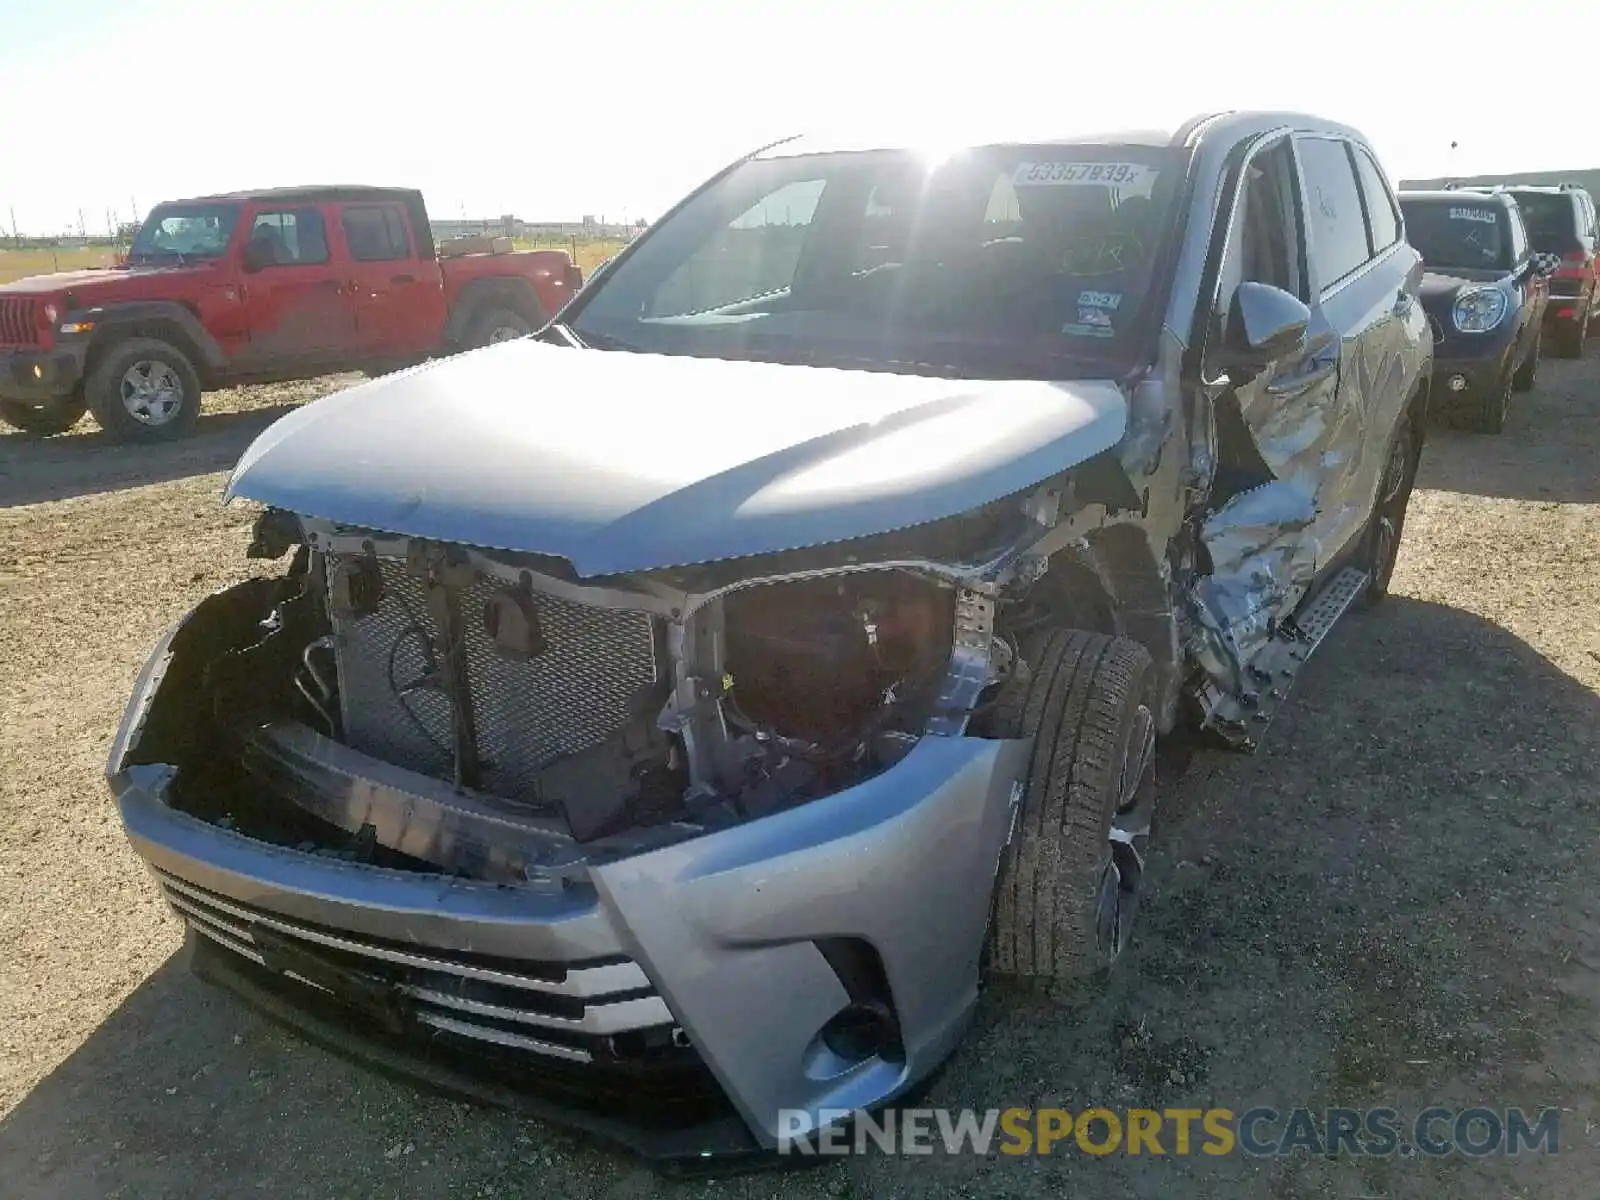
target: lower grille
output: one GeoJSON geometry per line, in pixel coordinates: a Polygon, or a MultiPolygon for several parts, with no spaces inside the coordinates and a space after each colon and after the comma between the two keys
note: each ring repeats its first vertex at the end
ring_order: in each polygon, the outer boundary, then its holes
{"type": "Polygon", "coordinates": [[[0,296],[0,345],[39,345],[40,337],[37,322],[36,301],[29,299],[0,296]]]}
{"type": "Polygon", "coordinates": [[[216,894],[157,869],[155,875],[170,905],[195,932],[244,958],[344,1002],[372,1009],[376,1005],[409,1022],[464,1039],[576,1063],[589,1063],[682,1045],[671,1011],[636,963],[626,959],[579,965],[516,961],[387,943],[281,917],[216,894]]]}
{"type": "MultiPolygon", "coordinates": [[[[658,669],[654,624],[648,615],[585,606],[535,592],[531,598],[546,640],[543,652],[523,663],[499,655],[484,628],[484,607],[500,584],[482,579],[461,593],[460,602],[473,710],[485,790],[512,799],[540,802],[540,772],[554,761],[605,742],[654,703],[658,669]]],[[[426,673],[430,646],[439,646],[439,635],[428,612],[424,583],[399,560],[380,560],[383,594],[377,612],[363,617],[334,616],[345,738],[355,749],[423,773],[449,779],[453,770],[450,704],[442,692],[430,689],[404,690],[426,673]]]]}

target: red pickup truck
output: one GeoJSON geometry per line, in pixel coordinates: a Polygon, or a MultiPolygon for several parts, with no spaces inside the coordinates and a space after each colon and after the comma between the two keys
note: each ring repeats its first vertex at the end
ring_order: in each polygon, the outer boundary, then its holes
{"type": "Polygon", "coordinates": [[[436,248],[422,197],[414,190],[367,187],[305,187],[213,196],[161,204],[148,215],[119,267],[36,276],[0,286],[0,420],[37,436],[64,432],[89,410],[117,440],[152,441],[181,437],[193,425],[205,388],[310,377],[339,369],[382,370],[528,333],[543,324],[583,283],[579,270],[564,251],[508,252],[489,240],[436,248]]]}

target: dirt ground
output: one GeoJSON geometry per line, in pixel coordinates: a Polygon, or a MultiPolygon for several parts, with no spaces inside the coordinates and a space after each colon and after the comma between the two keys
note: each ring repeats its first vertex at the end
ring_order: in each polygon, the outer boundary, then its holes
{"type": "Polygon", "coordinates": [[[1108,1156],[865,1158],[792,1174],[668,1182],[624,1156],[529,1121],[440,1099],[366,1073],[286,1035],[189,977],[174,959],[180,930],[126,845],[98,775],[132,678],[158,631],[206,593],[243,575],[249,509],[217,505],[224,471],[270,418],[340,380],[216,395],[193,440],[157,450],[108,446],[93,429],[40,446],[0,435],[0,1182],[4,1197],[441,1197],[715,1195],[730,1198],[1107,1195],[1232,1198],[1591,1197],[1600,1171],[1600,877],[1593,869],[1600,775],[1600,363],[1546,362],[1537,392],[1519,398],[1503,436],[1431,433],[1390,604],[1345,620],[1305,674],[1259,756],[1202,755],[1171,793],[1144,926],[1130,959],[1102,994],[1054,1002],[997,991],[986,995],[976,1028],[926,1102],[933,1105],[1105,1107],[1391,1106],[1411,1116],[1427,1105],[1561,1108],[1560,1153],[1511,1160],[1108,1156]]]}

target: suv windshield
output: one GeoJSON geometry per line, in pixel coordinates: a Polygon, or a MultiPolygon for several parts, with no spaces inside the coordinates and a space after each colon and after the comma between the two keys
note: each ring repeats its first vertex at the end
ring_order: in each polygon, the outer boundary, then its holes
{"type": "Polygon", "coordinates": [[[1579,246],[1577,210],[1578,201],[1572,193],[1551,194],[1547,192],[1511,191],[1522,211],[1532,247],[1538,252],[1564,254],[1579,246]]]}
{"type": "Polygon", "coordinates": [[[1402,197],[1401,202],[1406,228],[1406,237],[1428,266],[1489,269],[1510,267],[1510,234],[1506,210],[1499,204],[1476,202],[1466,197],[1448,200],[1408,200],[1402,197]]]}
{"type": "Polygon", "coordinates": [[[592,345],[656,352],[989,375],[1070,368],[1071,360],[1102,361],[1129,343],[1168,231],[1180,169],[1173,151],[1141,145],[1079,145],[979,147],[936,162],[905,151],[827,153],[747,161],[693,197],[601,275],[570,327],[592,345]]]}
{"type": "Polygon", "coordinates": [[[137,262],[166,258],[214,259],[223,255],[240,213],[239,205],[206,204],[194,205],[160,206],[150,213],[135,236],[129,254],[130,261],[137,262]]]}

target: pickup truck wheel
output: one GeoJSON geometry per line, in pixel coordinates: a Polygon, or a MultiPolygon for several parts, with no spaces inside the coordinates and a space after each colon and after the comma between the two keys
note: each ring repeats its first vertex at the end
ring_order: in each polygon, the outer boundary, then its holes
{"type": "Polygon", "coordinates": [[[490,308],[478,314],[472,321],[466,341],[469,348],[477,348],[525,336],[533,332],[533,326],[521,315],[514,310],[502,308],[490,308]]]}
{"type": "Polygon", "coordinates": [[[992,737],[1034,737],[1031,763],[997,879],[987,959],[991,974],[1050,983],[1077,982],[1109,970],[1127,947],[1143,881],[1145,855],[1155,810],[1155,674],[1149,654],[1134,641],[1076,630],[1058,629],[1023,654],[1031,670],[1007,683],[984,730],[992,737]]]}
{"type": "Polygon", "coordinates": [[[18,401],[0,400],[0,421],[30,436],[45,437],[61,434],[73,428],[84,416],[87,405],[77,397],[67,397],[36,405],[18,401]]]}
{"type": "Polygon", "coordinates": [[[169,440],[183,436],[192,428],[200,409],[201,387],[197,373],[186,355],[169,343],[149,338],[130,338],[107,349],[92,370],[84,390],[89,407],[104,429],[116,440],[147,442],[169,440]]]}
{"type": "Polygon", "coordinates": [[[1420,454],[1415,423],[1407,418],[1396,432],[1389,451],[1366,536],[1365,568],[1370,579],[1361,600],[1366,607],[1375,607],[1386,598],[1397,557],[1408,505],[1413,488],[1420,454]]]}

